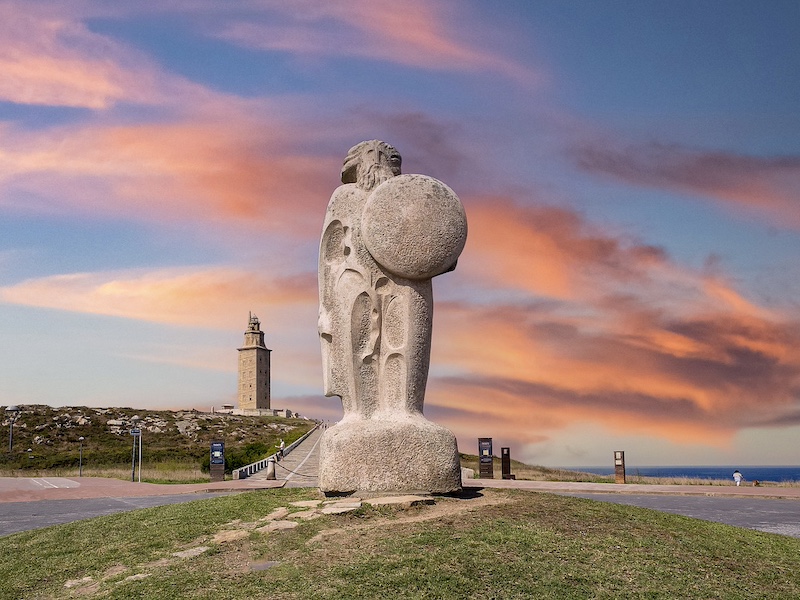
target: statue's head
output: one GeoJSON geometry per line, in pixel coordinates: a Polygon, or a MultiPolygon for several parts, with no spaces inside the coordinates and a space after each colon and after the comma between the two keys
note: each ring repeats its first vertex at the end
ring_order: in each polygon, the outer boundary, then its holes
{"type": "Polygon", "coordinates": [[[342,183],[354,183],[364,190],[370,191],[391,177],[401,174],[401,156],[395,148],[384,142],[377,140],[368,140],[360,143],[350,149],[344,162],[341,175],[342,183]]]}

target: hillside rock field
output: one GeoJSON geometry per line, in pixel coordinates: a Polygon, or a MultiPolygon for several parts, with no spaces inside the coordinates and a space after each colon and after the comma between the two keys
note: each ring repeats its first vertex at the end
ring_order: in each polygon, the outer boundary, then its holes
{"type": "Polygon", "coordinates": [[[130,464],[132,449],[131,429],[135,427],[141,430],[143,461],[196,464],[207,463],[212,439],[225,441],[227,471],[273,453],[282,438],[287,445],[313,427],[315,423],[307,419],[206,413],[193,410],[157,411],[128,408],[52,407],[41,405],[23,405],[13,425],[13,451],[8,453],[8,438],[11,422],[5,407],[0,408],[0,439],[2,443],[0,455],[0,469],[53,469],[77,467],[82,445],[83,465],[111,467],[130,464]]]}

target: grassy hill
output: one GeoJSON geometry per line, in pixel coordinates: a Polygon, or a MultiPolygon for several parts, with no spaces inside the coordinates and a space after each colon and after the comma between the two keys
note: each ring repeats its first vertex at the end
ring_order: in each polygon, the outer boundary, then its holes
{"type": "Polygon", "coordinates": [[[229,471],[274,453],[280,438],[289,444],[314,426],[314,422],[307,420],[206,413],[195,411],[153,411],[128,408],[52,407],[40,405],[24,405],[13,428],[13,452],[7,453],[9,421],[3,407],[0,435],[4,443],[0,458],[0,471],[7,474],[13,471],[32,472],[42,470],[77,471],[81,444],[84,474],[96,474],[97,470],[130,469],[132,449],[131,427],[137,426],[142,432],[142,463],[151,470],[178,471],[182,468],[199,472],[204,465],[207,470],[211,440],[224,440],[226,447],[226,467],[229,471]]]}
{"type": "Polygon", "coordinates": [[[308,509],[290,504],[294,501],[322,498],[314,489],[280,489],[247,493],[125,513],[0,537],[0,598],[157,598],[294,599],[495,598],[656,599],[699,598],[751,599],[800,598],[800,540],[638,508],[540,493],[485,489],[465,498],[439,498],[435,505],[401,509],[364,507],[353,513],[303,518],[308,509]],[[289,516],[271,517],[298,522],[296,528],[273,531],[263,527],[276,509],[289,516]]]}

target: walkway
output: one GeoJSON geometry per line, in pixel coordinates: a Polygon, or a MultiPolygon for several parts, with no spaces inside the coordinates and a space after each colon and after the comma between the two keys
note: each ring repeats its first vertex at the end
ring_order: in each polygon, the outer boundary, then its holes
{"type": "MultiPolygon", "coordinates": [[[[319,465],[319,441],[324,430],[318,427],[305,439],[281,460],[276,463],[275,472],[276,480],[283,483],[286,487],[318,487],[317,477],[319,465]]],[[[266,481],[266,468],[247,479],[253,481],[266,481]]]]}
{"type": "Polygon", "coordinates": [[[284,485],[284,481],[256,481],[249,479],[197,484],[162,484],[140,483],[107,478],[91,477],[72,478],[52,477],[40,478],[0,477],[0,509],[3,503],[14,502],[31,502],[43,500],[55,500],[97,498],[126,498],[242,491],[280,487],[284,485]]]}

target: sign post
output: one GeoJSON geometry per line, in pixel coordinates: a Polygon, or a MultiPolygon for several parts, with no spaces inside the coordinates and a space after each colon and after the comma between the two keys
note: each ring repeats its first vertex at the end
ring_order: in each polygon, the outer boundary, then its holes
{"type": "Polygon", "coordinates": [[[615,451],[614,454],[615,476],[615,483],[620,484],[626,484],[626,479],[625,464],[624,451],[615,451]]]}
{"type": "Polygon", "coordinates": [[[492,442],[492,438],[479,438],[479,472],[480,478],[484,478],[493,479],[493,463],[492,442]]]}
{"type": "Polygon", "coordinates": [[[135,481],[135,469],[137,454],[136,455],[137,445],[138,440],[139,482],[141,482],[141,460],[142,456],[141,441],[141,429],[135,427],[130,430],[130,434],[133,438],[132,457],[132,463],[131,482],[135,481]]]}
{"type": "Polygon", "coordinates": [[[511,474],[511,468],[510,447],[501,447],[501,459],[502,475],[502,479],[515,479],[515,475],[511,474]]]}

